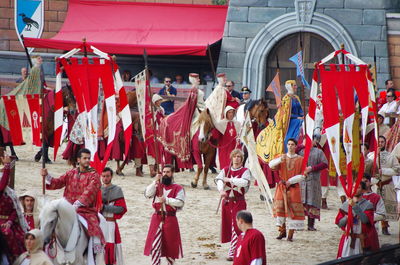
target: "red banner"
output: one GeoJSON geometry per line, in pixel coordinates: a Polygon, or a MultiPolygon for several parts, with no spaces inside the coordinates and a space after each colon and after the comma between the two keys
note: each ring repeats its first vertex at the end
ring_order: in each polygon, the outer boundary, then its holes
{"type": "Polygon", "coordinates": [[[8,122],[10,132],[13,145],[19,145],[23,144],[22,130],[21,123],[19,115],[18,108],[16,103],[15,96],[2,96],[3,99],[6,111],[8,122]]]}
{"type": "Polygon", "coordinates": [[[33,94],[35,95],[26,95],[30,111],[30,115],[32,132],[32,143],[36,146],[41,147],[42,143],[41,140],[41,114],[40,99],[38,94],[33,94]]]}

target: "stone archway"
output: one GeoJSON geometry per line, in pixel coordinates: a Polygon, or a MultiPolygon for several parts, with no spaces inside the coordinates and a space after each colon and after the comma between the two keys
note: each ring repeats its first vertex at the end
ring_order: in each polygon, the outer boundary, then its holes
{"type": "Polygon", "coordinates": [[[254,38],[246,54],[243,70],[243,84],[244,84],[254,89],[253,98],[259,98],[264,95],[265,85],[266,61],[269,53],[279,40],[288,35],[298,32],[309,32],[317,34],[324,38],[333,46],[335,50],[340,49],[340,45],[343,43],[348,51],[354,55],[358,56],[356,45],[344,27],[336,20],[326,15],[317,12],[313,13],[311,24],[298,23],[296,12],[292,12],[281,16],[273,20],[264,27],[254,38]]]}

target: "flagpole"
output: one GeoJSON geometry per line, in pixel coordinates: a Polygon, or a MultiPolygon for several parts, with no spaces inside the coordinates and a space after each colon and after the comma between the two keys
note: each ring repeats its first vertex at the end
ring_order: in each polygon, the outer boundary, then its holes
{"type": "Polygon", "coordinates": [[[156,140],[157,142],[156,133],[156,128],[154,118],[154,113],[152,99],[152,92],[150,86],[149,74],[148,63],[148,56],[146,50],[147,49],[144,49],[143,54],[143,56],[145,64],[145,69],[146,83],[149,82],[149,85],[146,84],[146,89],[148,90],[147,92],[150,97],[150,101],[152,118],[151,121],[152,121],[153,133],[153,145],[155,153],[155,164],[157,173],[160,172],[158,163],[159,159],[159,151],[157,147],[156,140]]]}
{"type": "MultiPolygon", "coordinates": [[[[303,110],[303,115],[304,133],[304,137],[307,131],[306,124],[306,116],[305,99],[305,85],[302,78],[301,80],[303,85],[303,89],[301,91],[301,102],[303,110]]],[[[302,33],[300,30],[300,49],[302,52],[302,63],[304,64],[304,56],[302,40],[302,33]]],[[[303,74],[305,74],[304,71],[304,65],[303,67],[303,74]]]]}

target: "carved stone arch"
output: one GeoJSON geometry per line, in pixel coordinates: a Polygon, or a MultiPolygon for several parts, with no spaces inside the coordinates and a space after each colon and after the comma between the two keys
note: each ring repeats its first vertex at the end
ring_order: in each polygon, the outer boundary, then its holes
{"type": "Polygon", "coordinates": [[[292,12],[281,16],[271,21],[262,29],[258,33],[253,40],[246,53],[243,70],[243,84],[252,88],[256,92],[251,95],[255,98],[261,98],[264,94],[266,85],[265,81],[266,71],[266,61],[269,53],[277,43],[281,39],[288,35],[299,32],[309,32],[314,33],[324,38],[332,45],[335,50],[339,49],[342,42],[345,46],[345,49],[354,55],[358,56],[356,45],[347,31],[338,21],[326,15],[317,12],[313,13],[311,24],[299,24],[297,19],[296,12],[292,12]]]}

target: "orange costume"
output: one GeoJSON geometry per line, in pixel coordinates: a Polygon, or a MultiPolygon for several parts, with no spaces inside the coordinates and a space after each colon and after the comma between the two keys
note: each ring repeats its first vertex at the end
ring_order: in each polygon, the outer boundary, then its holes
{"type": "Polygon", "coordinates": [[[299,182],[305,179],[301,174],[301,170],[303,157],[296,154],[293,155],[285,154],[273,160],[269,164],[273,170],[279,170],[280,181],[277,186],[274,199],[274,206],[273,208],[277,226],[284,226],[287,220],[287,225],[288,229],[300,230],[304,228],[304,224],[303,220],[305,219],[304,210],[301,198],[301,190],[299,182]],[[291,184],[287,189],[285,183],[289,183],[291,184]],[[287,159],[282,160],[283,156],[287,159]]]}

